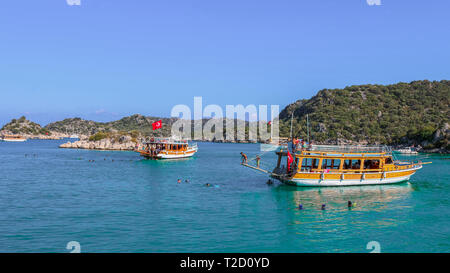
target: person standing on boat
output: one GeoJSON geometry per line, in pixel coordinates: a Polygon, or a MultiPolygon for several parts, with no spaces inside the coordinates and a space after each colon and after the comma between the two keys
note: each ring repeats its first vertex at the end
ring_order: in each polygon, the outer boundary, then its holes
{"type": "Polygon", "coordinates": [[[242,152],[240,153],[242,157],[242,164],[247,163],[247,155],[242,152]]]}
{"type": "Polygon", "coordinates": [[[257,155],[256,158],[256,163],[258,169],[260,166],[260,159],[261,159],[259,155],[257,155]]]}
{"type": "Polygon", "coordinates": [[[299,142],[298,138],[295,137],[292,141],[292,145],[293,146],[292,148],[294,154],[296,151],[297,151],[299,142]]]}

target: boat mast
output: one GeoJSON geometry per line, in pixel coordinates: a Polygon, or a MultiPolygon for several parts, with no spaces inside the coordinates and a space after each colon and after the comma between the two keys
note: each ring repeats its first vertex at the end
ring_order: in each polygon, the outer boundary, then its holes
{"type": "Polygon", "coordinates": [[[309,116],[307,113],[307,142],[310,143],[309,132],[309,116]]]}
{"type": "Polygon", "coordinates": [[[292,140],[292,136],[293,124],[293,118],[294,112],[292,112],[291,119],[290,135],[290,137],[291,141],[292,140]]]}

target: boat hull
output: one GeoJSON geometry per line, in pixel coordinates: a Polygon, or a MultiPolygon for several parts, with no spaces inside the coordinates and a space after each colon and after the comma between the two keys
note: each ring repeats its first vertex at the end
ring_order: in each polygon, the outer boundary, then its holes
{"type": "Polygon", "coordinates": [[[179,154],[161,153],[157,155],[157,158],[160,159],[174,159],[185,158],[192,157],[194,155],[196,151],[191,151],[193,152],[187,152],[183,154],[179,154]]]}
{"type": "Polygon", "coordinates": [[[192,157],[197,151],[197,149],[190,149],[190,150],[183,152],[162,152],[158,154],[155,156],[153,156],[147,152],[143,151],[140,151],[141,155],[146,158],[149,159],[179,159],[192,157]]]}
{"type": "Polygon", "coordinates": [[[321,187],[332,186],[330,187],[339,186],[374,185],[392,184],[396,183],[400,183],[408,181],[412,175],[408,175],[410,176],[394,178],[378,179],[353,180],[332,180],[310,179],[302,179],[282,180],[280,181],[286,184],[291,185],[302,187],[321,187]]]}
{"type": "Polygon", "coordinates": [[[388,172],[384,173],[370,174],[368,173],[364,175],[358,174],[344,174],[343,176],[338,174],[316,174],[300,173],[289,179],[285,179],[281,176],[273,176],[271,177],[276,178],[285,184],[303,187],[320,187],[333,186],[331,187],[339,186],[374,185],[378,185],[400,183],[408,181],[415,172],[423,167],[419,166],[412,169],[399,171],[388,172]],[[310,178],[305,178],[309,176],[310,178]]]}
{"type": "Polygon", "coordinates": [[[1,139],[1,141],[8,142],[24,142],[28,139],[1,139]]]}

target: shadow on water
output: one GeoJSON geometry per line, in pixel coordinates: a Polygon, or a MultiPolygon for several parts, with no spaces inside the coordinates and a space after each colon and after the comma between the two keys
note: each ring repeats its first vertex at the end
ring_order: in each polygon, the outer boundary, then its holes
{"type": "Polygon", "coordinates": [[[409,197],[414,190],[413,186],[409,182],[393,185],[352,186],[346,187],[295,187],[282,184],[272,188],[276,199],[287,199],[291,204],[293,208],[298,208],[300,203],[305,208],[312,207],[316,208],[321,206],[322,204],[326,204],[326,209],[337,210],[348,210],[348,201],[351,201],[353,205],[352,210],[363,211],[371,210],[378,211],[389,206],[390,203],[409,197]]]}
{"type": "Polygon", "coordinates": [[[195,157],[190,157],[188,158],[169,159],[148,159],[142,158],[138,160],[137,161],[137,162],[143,164],[158,165],[163,165],[168,163],[181,162],[186,162],[195,160],[195,157]]]}

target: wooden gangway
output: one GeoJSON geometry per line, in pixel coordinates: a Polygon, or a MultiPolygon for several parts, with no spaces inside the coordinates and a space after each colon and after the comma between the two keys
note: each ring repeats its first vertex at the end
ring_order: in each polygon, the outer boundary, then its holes
{"type": "Polygon", "coordinates": [[[250,165],[246,163],[241,163],[242,166],[243,164],[243,166],[251,168],[265,173],[272,174],[273,174],[273,173],[263,169],[259,168],[260,167],[250,165]]]}

